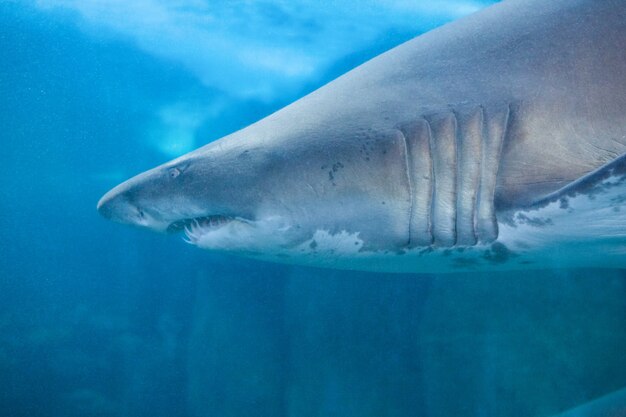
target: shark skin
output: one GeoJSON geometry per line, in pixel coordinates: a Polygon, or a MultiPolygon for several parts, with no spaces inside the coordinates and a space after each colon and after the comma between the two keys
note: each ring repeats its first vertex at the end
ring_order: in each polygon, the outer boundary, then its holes
{"type": "Polygon", "coordinates": [[[626,267],[626,187],[624,183],[626,134],[626,2],[619,0],[508,0],[415,38],[359,66],[321,88],[260,121],[176,159],[138,175],[112,189],[98,202],[99,213],[112,220],[162,232],[185,231],[188,241],[198,247],[272,261],[333,268],[394,272],[452,272],[559,267],[626,267]]]}

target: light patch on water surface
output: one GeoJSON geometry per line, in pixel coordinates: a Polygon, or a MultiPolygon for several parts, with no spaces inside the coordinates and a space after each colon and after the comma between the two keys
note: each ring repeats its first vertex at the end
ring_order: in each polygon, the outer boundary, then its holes
{"type": "Polygon", "coordinates": [[[157,110],[155,120],[148,130],[147,136],[149,145],[161,153],[170,158],[178,157],[195,149],[198,145],[196,138],[197,130],[209,119],[215,119],[219,114],[223,107],[222,103],[218,100],[215,100],[210,103],[202,104],[187,102],[178,102],[166,105],[157,110]]]}
{"type": "Polygon", "coordinates": [[[416,35],[496,2],[491,0],[442,0],[434,2],[399,0],[354,0],[323,2],[308,0],[260,0],[256,1],[162,0],[30,0],[41,10],[71,12],[85,32],[95,37],[102,37],[103,32],[131,42],[145,52],[180,64],[205,84],[237,97],[267,100],[273,100],[280,94],[297,92],[306,83],[313,81],[338,61],[355,52],[368,49],[378,40],[392,33],[411,33],[416,35]]]}
{"type": "Polygon", "coordinates": [[[393,9],[402,10],[406,12],[418,13],[436,18],[456,18],[473,13],[479,10],[489,3],[484,1],[468,0],[454,0],[442,1],[435,3],[419,1],[405,0],[388,0],[383,2],[393,9]]]}

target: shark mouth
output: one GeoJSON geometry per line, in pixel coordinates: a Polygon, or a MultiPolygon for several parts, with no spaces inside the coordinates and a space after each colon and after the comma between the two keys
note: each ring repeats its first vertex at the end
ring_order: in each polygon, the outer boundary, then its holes
{"type": "Polygon", "coordinates": [[[184,231],[189,243],[196,243],[202,235],[212,230],[216,230],[231,222],[236,219],[221,215],[210,215],[208,216],[180,220],[172,223],[167,227],[167,232],[172,233],[176,233],[182,231],[184,231]]]}

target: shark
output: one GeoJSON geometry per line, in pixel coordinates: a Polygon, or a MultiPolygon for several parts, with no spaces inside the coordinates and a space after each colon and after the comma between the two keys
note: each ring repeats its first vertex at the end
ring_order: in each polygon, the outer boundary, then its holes
{"type": "Polygon", "coordinates": [[[376,57],[258,122],[121,183],[103,196],[96,207],[107,219],[159,232],[184,232],[186,241],[201,248],[276,262],[353,270],[416,273],[435,273],[571,267],[626,267],[626,2],[620,0],[506,0],[419,36],[376,57]]]}

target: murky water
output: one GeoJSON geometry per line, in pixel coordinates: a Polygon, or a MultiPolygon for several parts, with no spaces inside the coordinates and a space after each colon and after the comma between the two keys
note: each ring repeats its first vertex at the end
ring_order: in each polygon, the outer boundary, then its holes
{"type": "Polygon", "coordinates": [[[285,2],[95,2],[49,1],[6,1],[0,4],[0,407],[1,416],[257,416],[550,416],[626,386],[626,275],[623,271],[559,270],[490,274],[440,275],[390,275],[288,267],[209,253],[186,245],[180,238],[147,233],[104,221],[94,209],[100,195],[121,180],[259,119],[369,58],[425,30],[490,4],[486,1],[328,3],[323,7],[305,1],[285,2]]]}

